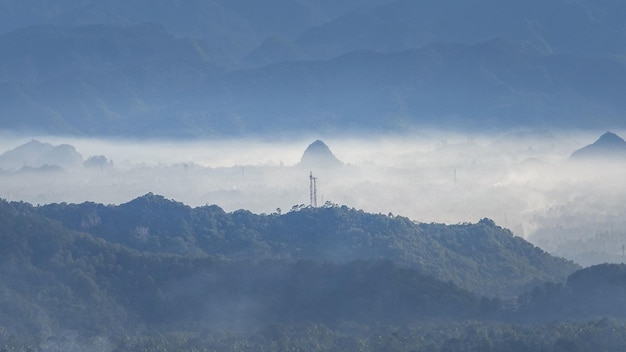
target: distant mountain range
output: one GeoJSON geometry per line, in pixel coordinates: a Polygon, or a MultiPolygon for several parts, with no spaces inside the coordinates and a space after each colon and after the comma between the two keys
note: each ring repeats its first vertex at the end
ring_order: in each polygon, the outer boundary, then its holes
{"type": "Polygon", "coordinates": [[[179,1],[170,0],[153,3],[140,0],[122,2],[65,1],[52,7],[43,1],[32,0],[25,2],[5,1],[0,6],[0,129],[84,135],[179,136],[238,135],[309,131],[405,131],[419,126],[472,129],[523,127],[624,128],[624,102],[620,93],[626,74],[623,37],[626,5],[615,1],[535,1],[506,3],[483,0],[468,3],[459,0],[433,1],[386,0],[352,1],[274,0],[262,4],[248,0],[179,1]]]}
{"type": "Polygon", "coordinates": [[[30,141],[5,152],[0,155],[0,172],[31,171],[42,170],[40,171],[53,170],[70,170],[79,167],[96,167],[101,168],[106,166],[110,166],[111,162],[105,157],[101,155],[91,156],[84,160],[82,155],[77,151],[74,146],[68,144],[54,145],[34,139],[30,141]]]}

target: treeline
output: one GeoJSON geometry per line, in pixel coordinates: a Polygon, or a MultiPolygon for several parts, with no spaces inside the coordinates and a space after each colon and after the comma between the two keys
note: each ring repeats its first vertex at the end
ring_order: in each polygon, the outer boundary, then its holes
{"type": "Polygon", "coordinates": [[[320,323],[330,326],[351,321],[367,324],[384,323],[406,323],[428,319],[464,319],[498,313],[497,301],[479,297],[450,283],[446,283],[412,269],[399,267],[389,260],[361,261],[339,263],[278,259],[232,259],[212,257],[186,257],[178,255],[141,252],[63,228],[59,223],[21,210],[3,202],[0,207],[0,220],[3,224],[0,240],[3,244],[0,250],[0,288],[4,294],[0,297],[0,326],[16,334],[50,334],[69,329],[88,335],[115,334],[125,331],[172,331],[184,326],[187,331],[198,331],[210,327],[246,330],[269,324],[301,324],[320,323]]]}
{"type": "Polygon", "coordinates": [[[383,351],[466,352],[470,351],[491,352],[509,351],[514,352],[574,352],[623,351],[626,347],[626,323],[609,319],[600,319],[587,322],[567,322],[530,325],[517,325],[472,321],[443,323],[439,322],[418,324],[407,326],[369,326],[352,324],[334,328],[330,328],[322,324],[296,325],[273,324],[249,333],[208,330],[201,333],[173,332],[164,333],[154,332],[133,335],[121,334],[109,337],[95,336],[79,336],[72,332],[67,332],[58,336],[45,338],[37,337],[8,336],[5,331],[0,330],[0,348],[6,352],[73,351],[110,352],[137,351],[194,351],[198,352],[221,351],[246,352],[295,351],[299,352],[346,351],[378,352],[383,351]]]}
{"type": "Polygon", "coordinates": [[[29,208],[29,212],[57,220],[70,229],[87,233],[144,252],[178,254],[186,256],[219,256],[231,259],[301,259],[342,263],[358,260],[387,259],[401,266],[414,269],[480,294],[492,296],[515,296],[530,286],[543,282],[560,282],[580,267],[563,259],[554,257],[487,219],[475,224],[446,225],[417,223],[401,216],[371,214],[344,206],[328,205],[318,208],[298,206],[286,213],[256,214],[243,210],[227,213],[217,206],[190,207],[154,194],[148,194],[116,207],[93,203],[73,204],[55,204],[29,208]]]}

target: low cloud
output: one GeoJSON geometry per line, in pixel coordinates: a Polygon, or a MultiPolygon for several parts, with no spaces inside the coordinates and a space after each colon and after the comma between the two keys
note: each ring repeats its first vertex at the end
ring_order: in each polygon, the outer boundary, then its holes
{"type": "MultiPolygon", "coordinates": [[[[486,216],[548,250],[562,255],[563,243],[592,237],[600,233],[626,227],[621,215],[626,213],[626,168],[623,160],[611,162],[570,162],[569,157],[573,151],[595,141],[605,131],[526,132],[474,135],[436,131],[426,131],[404,136],[331,137],[323,139],[344,166],[336,168],[305,168],[298,165],[303,152],[316,138],[286,139],[277,142],[264,140],[148,141],[85,139],[39,136],[38,140],[55,145],[70,144],[86,160],[98,160],[97,166],[66,169],[5,170],[0,173],[2,197],[9,200],[22,200],[36,204],[92,201],[107,204],[120,204],[151,191],[192,206],[216,204],[228,211],[247,209],[257,213],[270,213],[281,207],[283,213],[295,205],[309,205],[309,172],[317,178],[317,204],[331,202],[378,213],[404,215],[416,221],[451,223],[474,222],[486,216]]],[[[7,151],[31,140],[33,136],[23,137],[3,138],[0,147],[7,151]]]]}

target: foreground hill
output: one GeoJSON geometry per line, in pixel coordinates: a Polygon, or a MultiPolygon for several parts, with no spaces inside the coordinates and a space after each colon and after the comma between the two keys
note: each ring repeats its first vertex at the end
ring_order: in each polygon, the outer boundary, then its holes
{"type": "Polygon", "coordinates": [[[195,330],[210,326],[231,329],[250,329],[275,323],[321,323],[332,325],[347,321],[371,324],[384,322],[393,323],[434,319],[460,319],[485,315],[496,311],[499,306],[480,301],[478,296],[413,270],[400,268],[389,261],[357,261],[341,264],[307,261],[247,259],[231,260],[206,257],[190,257],[140,252],[65,228],[57,222],[33,213],[33,208],[23,203],[9,203],[2,201],[0,205],[0,241],[1,307],[0,330],[20,334],[54,334],[64,330],[75,330],[85,334],[117,334],[123,331],[138,331],[143,327],[170,331],[179,325],[195,330]]]}
{"type": "Polygon", "coordinates": [[[266,259],[299,259],[343,263],[356,260],[371,260],[386,259],[408,268],[413,268],[444,281],[450,281],[460,286],[481,294],[510,296],[519,293],[519,289],[529,284],[545,281],[561,281],[579,267],[573,263],[553,257],[519,237],[485,219],[476,224],[446,225],[416,223],[406,218],[372,214],[342,206],[331,205],[319,208],[297,207],[285,214],[257,215],[243,210],[227,213],[217,206],[190,207],[157,195],[148,194],[116,207],[92,203],[74,204],[54,204],[33,208],[34,213],[61,221],[63,225],[143,252],[176,254],[188,256],[219,256],[238,260],[251,258],[266,259]]]}
{"type": "MultiPolygon", "coordinates": [[[[343,350],[376,351],[384,350],[473,351],[497,350],[586,351],[623,349],[626,325],[621,321],[626,315],[623,309],[626,274],[625,265],[603,265],[576,271],[564,281],[539,285],[518,298],[505,301],[485,298],[400,263],[403,258],[393,254],[403,243],[400,234],[417,225],[403,218],[369,214],[340,207],[295,209],[287,214],[256,215],[241,211],[227,215],[216,207],[193,208],[149,194],[119,207],[90,204],[37,207],[24,203],[0,201],[0,320],[0,341],[4,351],[46,350],[232,350],[233,345],[242,351],[303,349],[314,351],[343,350]],[[83,227],[108,223],[107,217],[97,219],[95,210],[129,211],[125,223],[136,217],[145,225],[139,234],[154,241],[139,250],[70,229],[40,213],[76,209],[88,205],[92,207],[83,227]],[[212,237],[221,255],[215,256],[164,253],[170,244],[163,242],[159,252],[147,249],[166,237],[167,225],[158,237],[151,234],[178,208],[178,215],[210,210],[219,215],[204,223],[206,229],[223,229],[212,237]],[[397,257],[398,263],[382,259],[350,260],[357,253],[346,237],[358,238],[366,251],[373,251],[368,242],[377,243],[389,257],[397,257]],[[258,224],[273,224],[273,229],[290,228],[289,236],[276,232],[283,249],[272,248],[278,244],[259,241],[258,224]],[[343,236],[346,241],[336,247],[344,254],[333,253],[321,243],[343,236]],[[297,241],[301,255],[286,259],[290,237],[297,241]],[[384,236],[394,241],[391,247],[384,236]],[[266,253],[273,250],[275,258],[266,253]]],[[[453,226],[428,225],[413,233],[415,257],[423,256],[418,248],[424,245],[434,256],[421,258],[426,268],[439,255],[455,262],[457,274],[474,266],[485,270],[477,256],[492,264],[511,261],[504,255],[507,241],[495,239],[512,237],[487,219],[479,223],[453,226]],[[430,242],[419,241],[419,237],[432,238],[430,242]]],[[[517,242],[517,247],[528,261],[541,261],[534,249],[517,242]]],[[[532,270],[526,265],[517,265],[516,270],[532,270]]],[[[511,268],[499,279],[507,282],[511,268]]]]}

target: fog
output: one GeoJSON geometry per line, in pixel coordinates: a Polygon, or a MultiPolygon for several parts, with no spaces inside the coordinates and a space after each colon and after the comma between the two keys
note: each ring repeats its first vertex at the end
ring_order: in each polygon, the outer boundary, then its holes
{"type": "MultiPolygon", "coordinates": [[[[287,212],[295,205],[310,205],[309,172],[317,178],[317,202],[320,206],[327,202],[362,209],[368,212],[401,215],[420,222],[460,223],[471,222],[487,217],[549,251],[575,260],[584,265],[605,261],[621,261],[626,240],[625,221],[622,215],[626,213],[626,169],[624,160],[597,162],[573,162],[568,159],[572,152],[595,141],[604,131],[515,132],[475,134],[454,133],[443,131],[422,131],[404,135],[368,136],[317,136],[287,137],[277,140],[262,139],[208,140],[201,141],[86,139],[72,137],[3,135],[0,144],[0,169],[0,198],[42,204],[57,202],[77,203],[90,201],[107,204],[120,204],[150,192],[193,206],[215,204],[227,211],[246,209],[256,213],[287,212]],[[8,152],[34,139],[55,146],[69,143],[82,157],[83,162],[56,168],[25,164],[19,169],[3,167],[8,152]],[[322,139],[344,166],[335,168],[298,165],[304,151],[315,139],[322,139]]],[[[623,136],[625,131],[611,131],[623,136]]],[[[45,164],[54,165],[52,158],[45,164]]]]}

